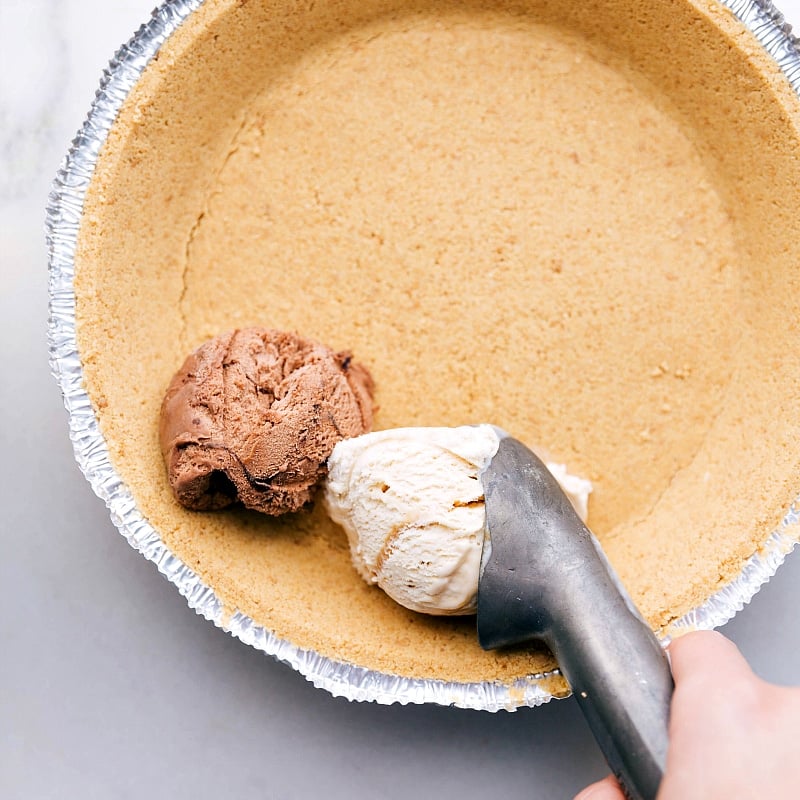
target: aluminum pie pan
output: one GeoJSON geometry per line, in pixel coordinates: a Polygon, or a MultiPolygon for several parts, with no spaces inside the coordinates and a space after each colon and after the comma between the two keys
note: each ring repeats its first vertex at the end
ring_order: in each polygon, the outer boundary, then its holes
{"type": "MultiPolygon", "coordinates": [[[[175,586],[193,610],[247,644],[290,665],[316,687],[347,699],[385,704],[431,703],[488,711],[538,706],[564,694],[551,692],[559,670],[526,676],[512,683],[480,682],[462,683],[391,675],[331,659],[283,640],[241,612],[228,616],[218,596],[200,577],[167,548],[156,530],[143,518],[130,491],[110,462],[108,450],[83,383],[83,370],[77,348],[75,302],[73,283],[75,255],[83,205],[100,151],[126,97],[162,44],[204,0],[166,0],[110,62],[82,128],[75,137],[56,177],[47,205],[46,226],[49,272],[49,308],[48,339],[51,370],[60,387],[69,418],[69,429],[77,463],[97,495],[106,502],[113,522],[131,546],[154,564],[175,586]]],[[[800,539],[800,497],[760,548],[745,564],[740,574],[702,604],[670,624],[664,632],[664,643],[674,634],[694,629],[711,629],[723,624],[744,607],[775,572],[800,539]]],[[[800,95],[800,46],[774,4],[761,0],[720,0],[756,37],[800,95]]]]}

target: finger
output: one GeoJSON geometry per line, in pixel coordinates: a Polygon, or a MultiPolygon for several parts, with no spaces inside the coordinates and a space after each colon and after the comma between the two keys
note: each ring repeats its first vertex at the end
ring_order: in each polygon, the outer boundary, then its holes
{"type": "Polygon", "coordinates": [[[700,674],[713,677],[716,682],[723,685],[738,679],[749,679],[753,677],[752,670],[734,643],[716,631],[698,631],[689,633],[674,640],[669,647],[669,652],[673,675],[677,685],[694,675],[700,674]]]}
{"type": "Polygon", "coordinates": [[[625,800],[625,796],[613,776],[608,776],[603,780],[589,786],[577,795],[573,800],[625,800]]]}

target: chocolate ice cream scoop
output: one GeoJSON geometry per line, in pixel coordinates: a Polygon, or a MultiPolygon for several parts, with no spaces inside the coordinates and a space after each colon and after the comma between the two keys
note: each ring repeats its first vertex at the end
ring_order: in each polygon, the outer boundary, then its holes
{"type": "Polygon", "coordinates": [[[160,442],[174,496],[185,507],[198,510],[217,510],[239,501],[249,508],[273,515],[296,511],[309,501],[326,472],[326,462],[337,441],[369,431],[372,422],[373,382],[368,370],[352,361],[348,352],[335,352],[322,345],[283,331],[254,327],[226,333],[207,342],[190,355],[170,383],[161,407],[160,442]]]}

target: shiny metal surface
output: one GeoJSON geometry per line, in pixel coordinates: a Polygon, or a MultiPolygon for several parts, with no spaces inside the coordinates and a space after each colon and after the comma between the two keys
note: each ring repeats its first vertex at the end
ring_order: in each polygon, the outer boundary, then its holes
{"type": "Polygon", "coordinates": [[[481,477],[486,499],[486,556],[479,583],[477,623],[480,643],[486,650],[536,640],[546,643],[556,658],[614,774],[634,800],[654,800],[666,765],[669,711],[673,682],[665,654],[647,623],[641,618],[602,554],[600,547],[542,461],[528,447],[507,436],[481,477]]]}

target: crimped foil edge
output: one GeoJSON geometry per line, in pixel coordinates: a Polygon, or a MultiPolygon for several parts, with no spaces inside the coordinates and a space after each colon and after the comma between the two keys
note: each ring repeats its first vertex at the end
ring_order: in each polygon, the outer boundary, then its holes
{"type": "MultiPolygon", "coordinates": [[[[176,587],[193,610],[247,644],[290,665],[316,687],[347,699],[385,704],[432,703],[486,711],[510,710],[541,705],[555,697],[547,688],[559,670],[527,676],[507,685],[499,682],[465,683],[406,678],[340,662],[282,640],[239,611],[227,618],[222,603],[211,588],[165,546],[160,537],[137,508],[133,497],[114,469],[85,388],[76,337],[75,299],[73,287],[74,259],[83,204],[101,148],[126,97],[162,44],[192,12],[201,6],[204,0],[166,0],[126,45],[119,50],[104,73],[86,121],[72,143],[56,177],[47,205],[46,234],[48,253],[50,307],[48,337],[51,370],[62,391],[76,460],[96,494],[105,501],[113,522],[132,547],[154,564],[176,587]]],[[[664,632],[666,642],[670,636],[688,629],[708,629],[723,624],[738,612],[776,571],[800,536],[800,497],[779,526],[733,580],[702,604],[668,626],[664,632]]],[[[800,53],[790,27],[772,3],[761,0],[720,0],[748,27],[780,67],[796,91],[800,94],[800,53]]]]}

